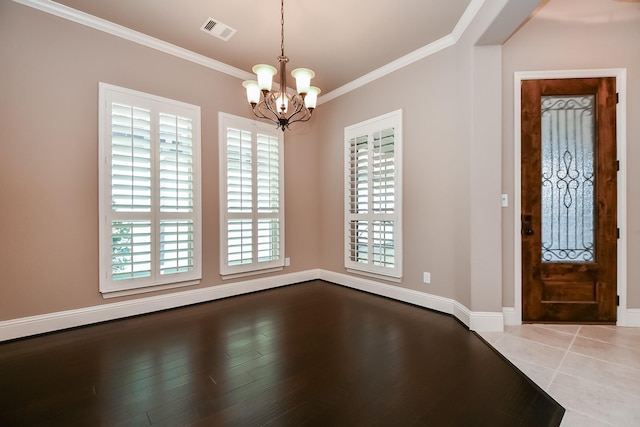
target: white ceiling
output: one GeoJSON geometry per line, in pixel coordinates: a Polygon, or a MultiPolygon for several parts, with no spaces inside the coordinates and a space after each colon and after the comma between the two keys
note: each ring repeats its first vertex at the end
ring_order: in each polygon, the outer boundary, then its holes
{"type": "MultiPolygon", "coordinates": [[[[387,64],[451,34],[467,9],[472,10],[485,0],[285,0],[285,53],[290,59],[288,70],[300,67],[312,68],[317,74],[312,83],[322,89],[323,94],[333,91],[387,64]]],[[[108,21],[215,60],[247,72],[257,63],[265,63],[276,66],[280,50],[280,0],[101,0],[15,0],[24,3],[44,3],[61,5],[108,21]],[[234,36],[226,42],[200,30],[209,17],[238,30],[234,36]]],[[[594,23],[627,20],[640,20],[640,0],[544,0],[536,12],[540,18],[565,21],[594,23]]],[[[523,0],[512,0],[517,8],[523,0]]]]}
{"type": "MultiPolygon", "coordinates": [[[[312,83],[326,93],[451,33],[472,0],[285,0],[285,53],[290,59],[287,70],[299,67],[311,68],[317,74],[312,83]]],[[[134,30],[216,60],[248,72],[256,63],[266,63],[277,67],[277,58],[280,54],[280,0],[56,0],[61,4],[134,30]],[[209,17],[213,18],[237,30],[234,36],[226,42],[199,30],[209,17]]]]}
{"type": "Polygon", "coordinates": [[[636,21],[640,22],[640,0],[547,0],[537,13],[539,18],[565,22],[570,22],[588,24],[597,24],[636,21]]]}

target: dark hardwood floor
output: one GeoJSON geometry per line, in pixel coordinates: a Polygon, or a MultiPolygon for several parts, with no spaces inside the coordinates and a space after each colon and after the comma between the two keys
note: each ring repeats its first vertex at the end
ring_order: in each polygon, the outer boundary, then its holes
{"type": "Polygon", "coordinates": [[[299,426],[558,426],[565,410],[480,339],[452,317],[320,281],[315,281],[208,303],[0,344],[0,426],[299,426]]]}

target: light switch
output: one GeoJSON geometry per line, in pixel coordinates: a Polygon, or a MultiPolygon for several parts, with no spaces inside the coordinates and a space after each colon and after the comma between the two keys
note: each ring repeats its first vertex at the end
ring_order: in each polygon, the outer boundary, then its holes
{"type": "Polygon", "coordinates": [[[501,197],[501,206],[504,207],[508,207],[508,194],[502,194],[501,197]]]}

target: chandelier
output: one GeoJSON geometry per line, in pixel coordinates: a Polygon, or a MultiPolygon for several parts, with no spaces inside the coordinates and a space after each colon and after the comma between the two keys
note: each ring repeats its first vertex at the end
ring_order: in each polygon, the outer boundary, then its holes
{"type": "Polygon", "coordinates": [[[297,94],[287,93],[286,70],[286,64],[289,60],[284,53],[284,0],[281,0],[281,54],[278,58],[280,73],[278,90],[272,90],[272,79],[277,72],[276,68],[265,64],[257,64],[251,69],[257,75],[257,80],[249,80],[242,82],[247,92],[247,99],[255,116],[261,119],[266,119],[276,124],[278,128],[282,130],[289,129],[289,125],[296,122],[305,122],[310,119],[315,108],[320,89],[310,85],[311,79],[316,75],[312,70],[305,68],[294,69],[291,74],[296,80],[297,94]]]}

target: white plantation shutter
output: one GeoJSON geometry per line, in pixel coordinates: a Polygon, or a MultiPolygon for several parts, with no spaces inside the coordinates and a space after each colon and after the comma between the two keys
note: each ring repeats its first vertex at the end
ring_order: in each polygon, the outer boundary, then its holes
{"type": "Polygon", "coordinates": [[[345,267],[350,271],[396,278],[402,277],[402,210],[401,197],[402,189],[401,152],[402,130],[402,111],[397,111],[345,128],[345,267]]]}
{"type": "Polygon", "coordinates": [[[227,238],[223,240],[226,242],[226,263],[229,267],[244,264],[251,264],[253,261],[253,224],[251,219],[227,219],[227,238]]]}
{"type": "Polygon", "coordinates": [[[373,154],[372,163],[372,168],[374,172],[372,179],[373,213],[393,213],[395,209],[394,189],[395,189],[395,128],[391,128],[373,133],[373,145],[372,150],[373,154]]]}
{"type": "Polygon", "coordinates": [[[272,136],[261,134],[257,134],[257,194],[258,204],[257,208],[259,212],[277,212],[280,206],[280,193],[279,189],[280,179],[280,165],[279,138],[272,136]]]}
{"type": "Polygon", "coordinates": [[[129,212],[151,212],[151,119],[149,110],[137,108],[132,106],[113,103],[111,118],[111,180],[112,205],[114,211],[129,212]]]}
{"type": "Polygon", "coordinates": [[[197,283],[201,276],[200,189],[199,155],[200,151],[200,114],[199,107],[101,83],[100,88],[100,269],[100,290],[106,296],[114,296],[141,291],[197,283]]]}
{"type": "MultiPolygon", "coordinates": [[[[227,149],[226,154],[227,184],[226,189],[227,209],[228,213],[238,213],[251,214],[253,196],[252,192],[253,172],[252,160],[253,156],[251,132],[233,128],[226,128],[226,135],[227,149]]],[[[227,265],[232,266],[253,263],[253,233],[252,220],[243,216],[226,217],[227,229],[227,265]]]]}
{"type": "Polygon", "coordinates": [[[191,271],[194,267],[195,254],[194,251],[194,227],[193,220],[160,220],[160,274],[165,275],[191,271]]]}
{"type": "Polygon", "coordinates": [[[138,278],[143,277],[150,277],[152,273],[151,266],[151,225],[150,221],[112,221],[112,280],[121,280],[138,278]]]}
{"type": "Polygon", "coordinates": [[[227,186],[226,190],[227,204],[229,212],[251,212],[253,199],[252,188],[253,167],[252,162],[253,153],[252,146],[252,133],[238,129],[228,128],[226,132],[227,148],[226,156],[227,156],[226,168],[227,172],[227,186]]]}
{"type": "MultiPolygon", "coordinates": [[[[360,135],[349,139],[349,143],[348,147],[349,151],[348,158],[349,162],[348,171],[349,176],[347,181],[349,187],[347,192],[348,198],[349,212],[353,214],[367,214],[369,207],[369,154],[368,137],[360,135]]],[[[359,220],[355,216],[349,218],[348,235],[348,250],[349,259],[355,262],[368,263],[368,244],[369,238],[367,221],[359,220]]]]}
{"type": "Polygon", "coordinates": [[[160,261],[159,266],[161,275],[169,275],[179,273],[185,273],[193,270],[196,256],[194,250],[195,244],[194,221],[192,215],[194,208],[194,190],[193,119],[172,114],[159,113],[159,202],[161,215],[159,240],[160,261]]]}
{"type": "Polygon", "coordinates": [[[282,183],[283,179],[283,168],[282,133],[270,125],[226,114],[220,112],[220,169],[221,191],[220,199],[221,219],[221,273],[224,277],[270,271],[283,268],[284,263],[284,222],[282,183]]]}
{"type": "Polygon", "coordinates": [[[277,261],[280,257],[280,222],[278,218],[272,218],[270,219],[258,219],[258,262],[277,261]]]}
{"type": "Polygon", "coordinates": [[[258,262],[278,261],[281,255],[280,246],[280,219],[277,215],[280,209],[280,142],[278,137],[258,133],[256,149],[257,153],[257,188],[258,232],[258,262]]]}
{"type": "Polygon", "coordinates": [[[160,211],[165,212],[192,212],[194,199],[193,164],[192,120],[172,115],[160,113],[159,117],[160,137],[159,148],[160,152],[159,173],[160,181],[159,185],[160,191],[160,211]]]}

